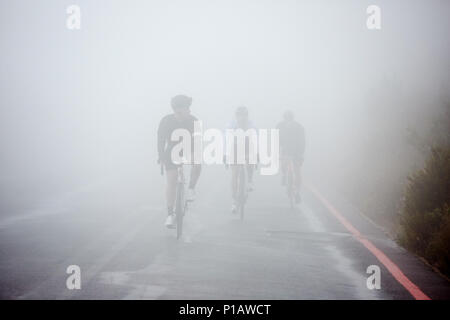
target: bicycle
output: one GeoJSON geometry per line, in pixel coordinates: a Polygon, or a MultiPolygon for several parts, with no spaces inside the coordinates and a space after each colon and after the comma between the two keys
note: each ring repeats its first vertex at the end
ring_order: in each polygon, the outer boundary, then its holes
{"type": "MultiPolygon", "coordinates": [[[[185,185],[184,168],[182,164],[177,165],[177,175],[176,194],[176,198],[174,211],[176,219],[176,224],[177,240],[181,238],[183,229],[183,220],[187,210],[188,206],[188,202],[185,198],[185,185]]],[[[164,170],[162,164],[161,167],[161,173],[163,176],[164,170]]]]}

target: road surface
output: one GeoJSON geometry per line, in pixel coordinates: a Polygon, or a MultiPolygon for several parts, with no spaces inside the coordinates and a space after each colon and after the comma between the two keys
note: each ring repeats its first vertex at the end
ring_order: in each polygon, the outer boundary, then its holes
{"type": "Polygon", "coordinates": [[[165,217],[162,198],[158,205],[131,206],[115,215],[107,211],[94,212],[88,208],[73,208],[67,203],[62,210],[45,210],[0,221],[0,298],[5,299],[411,299],[427,297],[431,299],[450,299],[450,284],[419,259],[401,248],[355,209],[332,194],[318,188],[314,192],[304,186],[302,205],[294,210],[289,209],[282,187],[273,183],[256,183],[257,188],[250,196],[244,222],[229,212],[228,193],[223,191],[223,186],[205,186],[186,218],[185,236],[177,242],[174,231],[163,228],[165,217]],[[81,290],[69,290],[66,286],[68,265],[78,265],[81,270],[81,290]],[[380,266],[380,289],[368,289],[367,284],[367,268],[372,265],[380,266]]]}

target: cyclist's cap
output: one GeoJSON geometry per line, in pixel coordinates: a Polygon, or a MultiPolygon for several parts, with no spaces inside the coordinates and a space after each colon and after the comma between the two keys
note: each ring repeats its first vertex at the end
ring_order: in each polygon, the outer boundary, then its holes
{"type": "Polygon", "coordinates": [[[243,106],[241,106],[237,108],[235,112],[236,115],[246,116],[248,115],[248,111],[247,107],[243,106]]]}
{"type": "Polygon", "coordinates": [[[192,102],[192,98],[185,95],[175,95],[171,100],[171,105],[173,109],[177,109],[188,108],[191,106],[192,102]]]}

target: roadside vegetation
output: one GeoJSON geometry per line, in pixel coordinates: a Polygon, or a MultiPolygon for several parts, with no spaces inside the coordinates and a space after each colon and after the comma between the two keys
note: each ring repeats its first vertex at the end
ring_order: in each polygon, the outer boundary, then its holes
{"type": "Polygon", "coordinates": [[[425,258],[430,263],[439,269],[445,274],[450,275],[450,148],[446,147],[434,147],[426,162],[424,168],[410,176],[405,193],[404,204],[401,213],[399,240],[406,248],[425,258]]]}
{"type": "MultiPolygon", "coordinates": [[[[367,137],[362,147],[358,147],[359,157],[351,167],[352,171],[346,172],[347,180],[342,190],[363,213],[382,228],[402,246],[421,257],[445,275],[450,277],[450,102],[436,103],[425,108],[417,107],[414,112],[398,106],[409,105],[404,101],[385,101],[381,107],[372,107],[369,116],[372,125],[367,125],[367,137]]],[[[395,97],[395,89],[383,96],[395,97]]]]}
{"type": "Polygon", "coordinates": [[[403,190],[403,196],[400,202],[399,218],[397,220],[397,231],[396,236],[400,244],[411,251],[422,257],[444,274],[450,277],[450,103],[446,103],[438,114],[432,119],[430,127],[423,136],[410,132],[409,141],[425,159],[421,168],[412,172],[408,177],[403,190]]]}
{"type": "Polygon", "coordinates": [[[421,169],[410,175],[405,191],[400,218],[400,229],[398,237],[400,243],[410,250],[423,257],[431,264],[436,267],[443,273],[450,277],[450,104],[449,102],[439,116],[434,119],[432,128],[429,135],[423,139],[416,138],[417,146],[423,152],[427,152],[427,146],[432,146],[424,165],[421,169]]]}

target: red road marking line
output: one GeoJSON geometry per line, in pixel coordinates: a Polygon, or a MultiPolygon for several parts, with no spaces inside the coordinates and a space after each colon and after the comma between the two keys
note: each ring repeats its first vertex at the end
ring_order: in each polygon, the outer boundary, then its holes
{"type": "Polygon", "coordinates": [[[313,187],[309,186],[309,188],[313,193],[350,233],[370,251],[388,270],[397,281],[417,300],[431,300],[431,298],[429,297],[402,272],[401,269],[370,241],[366,238],[343,216],[339,212],[333,205],[313,187]]]}

